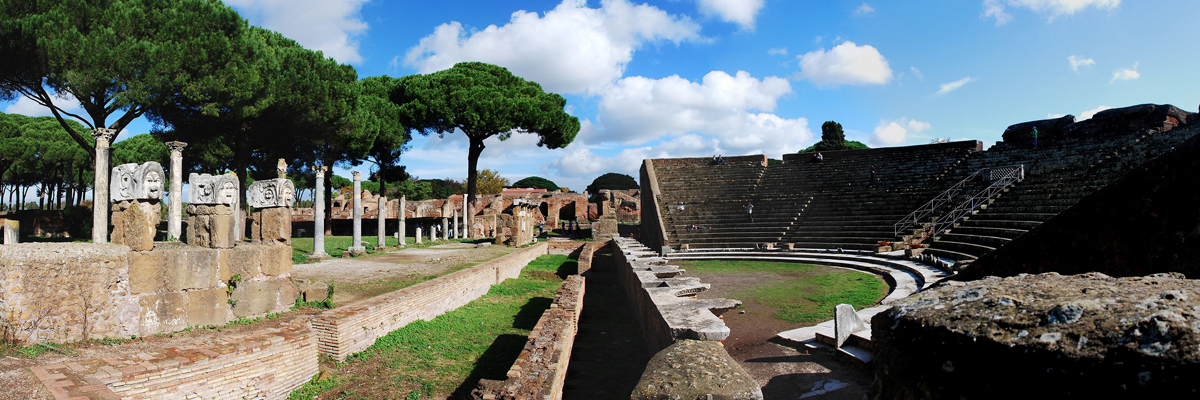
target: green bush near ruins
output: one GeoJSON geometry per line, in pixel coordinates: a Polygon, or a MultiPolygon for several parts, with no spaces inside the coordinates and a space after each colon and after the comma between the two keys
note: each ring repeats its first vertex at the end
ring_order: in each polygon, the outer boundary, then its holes
{"type": "Polygon", "coordinates": [[[728,274],[737,273],[765,273],[778,274],[781,279],[771,282],[765,282],[755,287],[740,290],[732,297],[745,301],[763,304],[779,309],[772,316],[790,323],[809,324],[832,319],[836,305],[844,303],[852,305],[857,309],[873,306],[888,293],[889,285],[877,276],[861,272],[804,264],[748,261],[707,260],[686,262],[682,265],[689,271],[700,273],[728,274]]]}
{"type": "Polygon", "coordinates": [[[493,286],[486,295],[460,308],[437,317],[430,321],[416,321],[377,340],[373,346],[337,364],[327,359],[322,363],[328,370],[292,393],[289,399],[310,399],[324,394],[332,398],[406,398],[412,399],[448,397],[457,391],[470,390],[479,379],[504,379],[508,370],[525,344],[526,338],[544,310],[548,308],[563,279],[545,271],[568,271],[575,268],[575,260],[562,255],[543,255],[526,266],[519,277],[493,286]]]}

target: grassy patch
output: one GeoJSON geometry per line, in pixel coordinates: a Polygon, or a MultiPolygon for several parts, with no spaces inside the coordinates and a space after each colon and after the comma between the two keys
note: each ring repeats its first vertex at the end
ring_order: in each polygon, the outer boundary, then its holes
{"type": "Polygon", "coordinates": [[[437,317],[431,321],[416,321],[377,340],[373,346],[348,358],[346,362],[331,366],[339,371],[325,379],[311,381],[292,394],[292,398],[339,398],[352,399],[395,398],[418,399],[437,398],[468,392],[480,378],[502,379],[520,352],[530,331],[544,310],[548,308],[561,281],[557,276],[544,272],[565,270],[576,261],[563,256],[546,255],[538,258],[518,277],[493,286],[486,295],[458,309],[437,317]]]}
{"type": "Polygon", "coordinates": [[[860,309],[874,305],[888,293],[889,287],[883,279],[875,275],[854,271],[803,264],[747,261],[705,260],[684,262],[684,268],[694,272],[713,273],[764,273],[779,274],[777,279],[765,282],[756,287],[737,291],[734,295],[739,300],[767,305],[780,310],[772,316],[791,323],[812,323],[833,319],[836,305],[844,303],[860,309]]]}

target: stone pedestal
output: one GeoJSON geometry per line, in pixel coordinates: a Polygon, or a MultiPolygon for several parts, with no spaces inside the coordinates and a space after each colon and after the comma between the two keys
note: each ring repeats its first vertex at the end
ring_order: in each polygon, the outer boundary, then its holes
{"type": "Polygon", "coordinates": [[[420,226],[417,226],[415,230],[415,243],[417,244],[421,244],[422,242],[422,230],[420,226]]]}
{"type": "Polygon", "coordinates": [[[449,240],[449,218],[442,218],[441,225],[441,235],[443,240],[449,240]]]}
{"type": "Polygon", "coordinates": [[[132,201],[122,201],[112,205],[112,221],[114,227],[111,238],[113,244],[125,244],[135,251],[148,251],[154,249],[154,239],[157,225],[161,217],[158,201],[130,200],[132,201]]]}
{"type": "Polygon", "coordinates": [[[189,204],[186,209],[189,214],[187,236],[187,244],[210,248],[232,248],[237,241],[236,233],[234,227],[234,221],[233,208],[227,205],[199,205],[189,204]]]}
{"type": "Polygon", "coordinates": [[[619,236],[617,218],[610,216],[601,218],[591,225],[593,241],[598,243],[619,236]]]}
{"type": "Polygon", "coordinates": [[[437,240],[437,225],[432,223],[429,227],[428,234],[429,234],[428,238],[430,242],[438,241],[437,240]]]}
{"type": "Polygon", "coordinates": [[[277,243],[290,245],[290,240],[292,236],[292,228],[291,224],[292,220],[291,209],[286,207],[261,208],[253,212],[253,222],[251,228],[251,237],[254,242],[259,243],[277,243]]]}
{"type": "Polygon", "coordinates": [[[314,249],[310,257],[317,258],[330,256],[325,251],[325,198],[324,187],[325,173],[327,167],[318,165],[314,168],[316,184],[316,191],[314,207],[314,249]]]}

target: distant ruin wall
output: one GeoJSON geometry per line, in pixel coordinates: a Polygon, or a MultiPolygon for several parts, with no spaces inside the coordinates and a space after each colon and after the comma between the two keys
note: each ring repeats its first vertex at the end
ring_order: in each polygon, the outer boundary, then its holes
{"type": "Polygon", "coordinates": [[[564,280],[549,309],[544,312],[531,332],[524,347],[507,374],[507,379],[503,381],[480,381],[480,388],[473,393],[473,398],[486,400],[501,399],[535,399],[554,400],[561,399],[573,346],[583,305],[585,282],[583,276],[573,275],[564,280]]]}
{"type": "Polygon", "coordinates": [[[718,341],[726,339],[730,333],[729,329],[720,318],[721,314],[739,306],[741,302],[728,299],[698,299],[694,296],[709,289],[710,285],[699,282],[697,278],[677,276],[683,272],[677,266],[667,265],[667,261],[632,239],[618,237],[609,242],[618,266],[617,271],[618,278],[633,310],[650,352],[656,353],[680,339],[718,341]]]}
{"type": "Polygon", "coordinates": [[[239,317],[248,317],[289,309],[298,293],[289,280],[292,265],[291,246],[240,244],[230,249],[212,249],[175,243],[158,243],[153,251],[133,252],[125,245],[80,243],[23,243],[0,246],[0,312],[8,338],[20,343],[34,343],[44,341],[64,342],[106,337],[125,337],[178,331],[194,325],[222,325],[239,317]],[[238,278],[231,296],[227,287],[234,276],[238,278]]]}
{"type": "Polygon", "coordinates": [[[524,266],[539,256],[547,253],[548,245],[542,242],[490,261],[402,289],[349,305],[338,307],[319,314],[313,321],[314,328],[317,332],[320,352],[329,354],[339,361],[374,344],[376,339],[417,320],[430,320],[437,316],[458,308],[486,294],[490,287],[507,279],[517,277],[524,266]]]}
{"type": "MultiPolygon", "coordinates": [[[[561,220],[577,219],[583,221],[588,219],[588,195],[583,193],[540,192],[538,193],[517,193],[477,196],[477,204],[476,217],[482,216],[500,214],[511,207],[515,199],[521,199],[539,204],[539,212],[534,221],[542,221],[554,227],[561,220]]],[[[438,199],[406,202],[406,218],[450,218],[455,210],[462,214],[462,195],[457,195],[447,199],[438,199]]],[[[349,200],[339,196],[331,201],[332,206],[329,215],[331,219],[352,219],[352,208],[349,200]]],[[[374,219],[378,217],[377,203],[378,195],[363,191],[363,219],[374,219]]],[[[293,221],[312,221],[313,212],[311,208],[298,208],[293,212],[293,221]]],[[[398,219],[399,199],[387,199],[388,219],[398,219]]]]}
{"type": "Polygon", "coordinates": [[[657,250],[669,245],[668,234],[660,213],[661,209],[659,199],[661,194],[655,170],[655,160],[645,159],[640,170],[641,199],[640,203],[642,242],[651,248],[657,250]]]}
{"type": "Polygon", "coordinates": [[[134,399],[190,398],[205,399],[224,399],[247,398],[283,399],[318,373],[318,355],[315,335],[305,319],[297,319],[288,326],[261,330],[242,335],[225,337],[220,342],[145,352],[132,357],[93,359],[33,367],[29,369],[55,398],[134,399]]]}

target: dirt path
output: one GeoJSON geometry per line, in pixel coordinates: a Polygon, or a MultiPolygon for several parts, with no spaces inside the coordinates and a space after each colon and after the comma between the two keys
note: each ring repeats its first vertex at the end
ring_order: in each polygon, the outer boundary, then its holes
{"type": "MultiPolygon", "coordinates": [[[[776,343],[774,337],[776,333],[808,325],[788,323],[771,316],[779,309],[767,305],[743,300],[744,313],[730,311],[724,315],[724,321],[731,331],[731,336],[723,343],[732,357],[740,362],[758,381],[762,388],[766,400],[787,400],[798,399],[817,388],[840,388],[821,394],[810,394],[808,398],[817,399],[856,400],[864,398],[873,377],[864,370],[844,363],[821,351],[810,351],[806,349],[797,349],[776,343]]],[[[688,271],[688,276],[692,276],[712,285],[712,289],[697,296],[701,298],[715,298],[722,297],[738,299],[735,293],[758,285],[762,282],[780,278],[784,274],[766,273],[701,273],[688,271]]]]}

